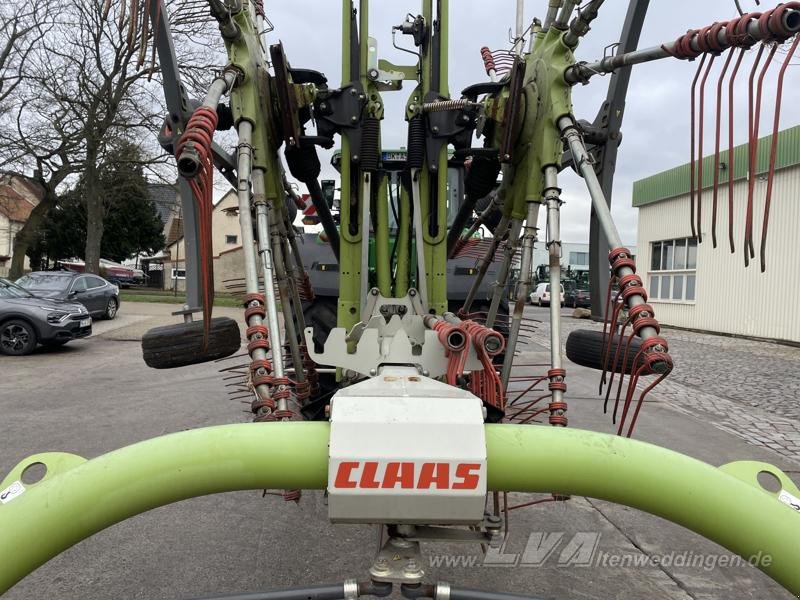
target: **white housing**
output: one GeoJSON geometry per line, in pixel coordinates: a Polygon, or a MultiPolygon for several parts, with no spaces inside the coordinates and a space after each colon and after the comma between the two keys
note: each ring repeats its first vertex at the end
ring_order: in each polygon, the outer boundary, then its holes
{"type": "Polygon", "coordinates": [[[471,524],[483,522],[486,488],[486,448],[482,404],[480,399],[468,392],[422,376],[413,368],[387,367],[377,376],[341,390],[332,398],[329,458],[329,515],[332,522],[438,524],[471,524]]]}

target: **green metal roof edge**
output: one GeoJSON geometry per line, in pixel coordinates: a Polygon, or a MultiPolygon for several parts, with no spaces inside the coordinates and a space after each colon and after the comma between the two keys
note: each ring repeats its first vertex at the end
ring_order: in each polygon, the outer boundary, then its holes
{"type": "MultiPolygon", "coordinates": [[[[689,193],[690,173],[690,162],[633,182],[632,206],[637,207],[684,195],[689,193]]],[[[800,125],[780,131],[778,135],[776,170],[800,164],[800,125]]],[[[748,170],[748,143],[733,147],[733,181],[746,179],[748,170]]],[[[758,139],[758,154],[756,166],[756,174],[767,173],[772,134],[758,139]]],[[[713,154],[703,157],[703,169],[702,189],[713,187],[714,159],[713,154]]],[[[727,149],[720,152],[720,163],[725,163],[729,168],[720,169],[719,183],[727,183],[732,170],[728,158],[729,153],[727,149]]],[[[713,137],[709,143],[714,144],[713,137]]]]}

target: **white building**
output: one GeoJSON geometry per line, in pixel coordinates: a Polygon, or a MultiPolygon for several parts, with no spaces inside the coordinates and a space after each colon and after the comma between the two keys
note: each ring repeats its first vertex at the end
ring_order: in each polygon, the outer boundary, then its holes
{"type": "Polygon", "coordinates": [[[692,235],[690,220],[690,166],[686,164],[635,182],[633,188],[633,206],[639,208],[638,231],[638,271],[644,281],[658,320],[664,324],[692,329],[763,338],[800,342],[800,313],[797,306],[800,291],[800,125],[780,132],[766,247],[766,271],[761,273],[759,254],[761,244],[771,135],[759,140],[757,167],[755,171],[753,210],[753,244],[756,256],[746,269],[744,262],[744,238],[748,185],[748,147],[743,145],[734,148],[733,175],[733,238],[735,253],[730,250],[727,181],[732,168],[726,151],[720,157],[716,228],[717,248],[712,244],[713,156],[706,156],[703,162],[702,221],[699,233],[702,241],[692,235]]]}

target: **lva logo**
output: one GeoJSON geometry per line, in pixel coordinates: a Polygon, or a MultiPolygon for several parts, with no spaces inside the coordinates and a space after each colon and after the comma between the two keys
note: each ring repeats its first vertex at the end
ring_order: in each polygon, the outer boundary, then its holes
{"type": "Polygon", "coordinates": [[[377,461],[345,461],[338,464],[333,484],[334,489],[396,489],[419,490],[477,490],[481,482],[481,463],[377,461]]]}

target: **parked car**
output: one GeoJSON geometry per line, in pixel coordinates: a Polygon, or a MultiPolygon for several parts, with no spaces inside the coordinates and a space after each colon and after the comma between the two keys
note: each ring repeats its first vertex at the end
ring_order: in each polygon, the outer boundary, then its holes
{"type": "Polygon", "coordinates": [[[44,299],[35,296],[23,288],[4,278],[0,278],[0,353],[7,355],[25,355],[33,351],[37,345],[60,346],[71,340],[90,336],[92,329],[92,320],[86,308],[80,303],[54,299],[44,299]]]}
{"type": "MultiPolygon", "coordinates": [[[[549,283],[540,283],[530,295],[531,304],[537,304],[540,306],[549,305],[551,300],[551,287],[549,283]]],[[[560,284],[560,304],[564,304],[564,286],[560,284]]]]}
{"type": "Polygon", "coordinates": [[[78,273],[71,271],[40,271],[30,273],[18,279],[16,283],[37,297],[73,301],[81,303],[93,317],[112,319],[116,316],[120,305],[119,288],[97,275],[78,273]]]}
{"type": "Polygon", "coordinates": [[[588,308],[591,307],[590,293],[588,289],[572,289],[565,292],[564,301],[565,305],[573,308],[584,307],[588,308]]]}

